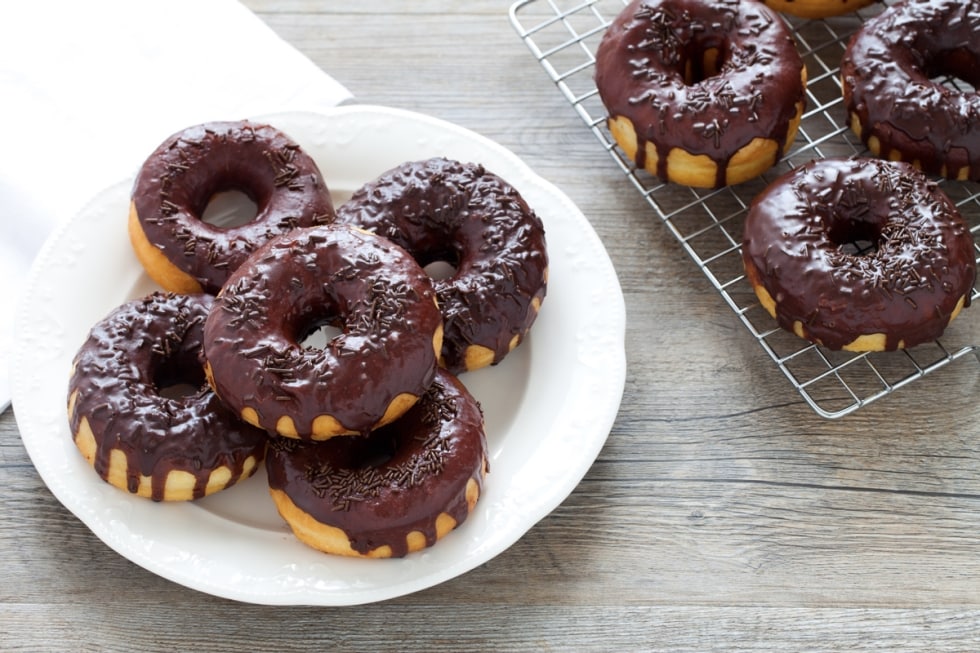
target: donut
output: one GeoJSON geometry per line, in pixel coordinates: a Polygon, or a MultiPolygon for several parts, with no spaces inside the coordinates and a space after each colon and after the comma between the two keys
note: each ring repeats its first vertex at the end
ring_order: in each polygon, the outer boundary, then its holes
{"type": "Polygon", "coordinates": [[[245,121],[207,123],[188,127],[167,138],[144,162],[133,184],[128,225],[131,244],[146,273],[164,289],[172,292],[217,294],[230,273],[257,247],[274,236],[298,227],[329,223],[335,215],[331,196],[315,162],[288,136],[272,126],[245,121]],[[238,190],[256,203],[257,215],[242,225],[222,227],[202,220],[206,208],[216,193],[238,190]]]}
{"type": "Polygon", "coordinates": [[[441,368],[426,393],[404,417],[367,435],[340,437],[321,443],[282,438],[272,438],[266,462],[270,491],[278,510],[299,540],[323,552],[358,557],[401,557],[432,545],[462,522],[473,509],[481,493],[488,462],[482,414],[479,405],[455,376],[441,368]]]}
{"type": "Polygon", "coordinates": [[[368,432],[397,418],[415,403],[433,380],[442,340],[442,322],[430,278],[409,254],[383,237],[341,225],[323,225],[295,230],[275,238],[258,249],[228,278],[204,324],[205,371],[218,396],[246,422],[286,437],[321,440],[337,435],[368,432]],[[323,347],[304,346],[305,339],[324,324],[339,330],[323,347]]]}
{"type": "Polygon", "coordinates": [[[595,81],[600,98],[608,113],[607,123],[613,137],[631,161],[663,181],[696,187],[714,188],[741,183],[761,174],[778,160],[794,140],[805,103],[806,69],[784,20],[757,0],[634,0],[611,22],[596,51],[595,81]]]}
{"type": "Polygon", "coordinates": [[[837,16],[852,13],[875,2],[877,0],[762,0],[766,5],[778,12],[811,19],[837,16]]]}
{"type": "Polygon", "coordinates": [[[433,281],[444,322],[444,338],[440,363],[455,374],[496,364],[523,341],[537,316],[546,293],[548,261],[543,223],[513,186],[480,165],[441,158],[404,163],[357,190],[349,200],[338,208],[337,222],[355,225],[386,237],[412,254],[423,268],[437,262],[448,263],[453,271],[443,279],[437,274],[433,281]]]}
{"type": "Polygon", "coordinates": [[[203,324],[213,302],[210,296],[156,292],[117,307],[93,327],[75,357],[68,387],[68,416],[74,442],[86,460],[106,482],[129,493],[157,501],[186,501],[212,494],[252,475],[264,458],[268,434],[241,422],[224,407],[205,381],[201,351],[203,324]]]}
{"type": "Polygon", "coordinates": [[[841,66],[844,101],[851,129],[876,157],[911,162],[927,174],[962,180],[980,181],[980,96],[973,89],[980,85],[980,3],[957,0],[913,0],[894,5],[865,23],[849,40],[841,66]],[[970,90],[955,90],[933,79],[949,76],[968,82],[970,90]]]}
{"type": "Polygon", "coordinates": [[[940,188],[908,163],[861,157],[848,159],[832,158],[814,161],[783,175],[752,201],[745,220],[742,251],[746,275],[762,305],[787,331],[833,350],[877,351],[907,348],[938,338],[963,307],[970,304],[976,273],[976,251],[970,230],[956,208],[940,188]]]}

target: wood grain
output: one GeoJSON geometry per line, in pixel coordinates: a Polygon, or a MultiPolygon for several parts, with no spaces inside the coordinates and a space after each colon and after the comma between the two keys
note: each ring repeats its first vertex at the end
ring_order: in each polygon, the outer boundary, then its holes
{"type": "MultiPolygon", "coordinates": [[[[12,412],[0,416],[0,566],[0,651],[209,650],[471,650],[830,651],[891,650],[966,651],[980,649],[980,444],[978,361],[967,358],[841,420],[820,419],[799,397],[571,111],[510,28],[506,2],[486,0],[341,3],[309,0],[247,0],[246,4],[283,37],[349,88],[359,101],[425,112],[477,131],[507,146],[571,197],[593,224],[614,260],[627,303],[628,378],[621,411],[599,459],[570,498],[505,553],[460,578],[419,593],[375,605],[338,609],[242,605],[189,590],[153,575],[112,552],[52,497],[27,459],[12,412]]],[[[980,321],[969,310],[958,327],[980,343],[980,321]]]]}

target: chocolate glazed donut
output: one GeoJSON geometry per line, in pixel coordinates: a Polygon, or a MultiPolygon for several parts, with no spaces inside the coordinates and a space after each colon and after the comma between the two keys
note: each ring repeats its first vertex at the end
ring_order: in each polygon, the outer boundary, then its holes
{"type": "Polygon", "coordinates": [[[380,236],[340,225],[327,225],[297,230],[269,241],[232,274],[216,300],[204,326],[204,353],[208,378],[222,400],[248,422],[287,437],[323,440],[340,434],[365,433],[399,417],[423,394],[433,379],[442,340],[441,317],[429,277],[408,253],[380,236]],[[305,347],[304,338],[324,324],[341,330],[322,347],[305,347]]]}
{"type": "Polygon", "coordinates": [[[456,377],[440,369],[428,391],[402,418],[365,436],[345,436],[318,443],[282,438],[272,439],[267,463],[270,491],[279,511],[301,541],[317,549],[341,555],[376,557],[400,557],[431,545],[466,519],[480,496],[487,467],[487,453],[482,414],[478,404],[456,377]]]}
{"type": "Polygon", "coordinates": [[[441,158],[407,163],[385,173],[356,192],[349,201],[339,207],[337,222],[355,225],[384,236],[409,251],[423,267],[437,261],[448,262],[456,268],[449,278],[433,280],[444,322],[445,335],[440,363],[455,374],[498,363],[523,340],[535,320],[546,293],[548,262],[543,224],[514,187],[482,166],[441,158]]]}
{"type": "Polygon", "coordinates": [[[262,243],[291,229],[332,222],[335,213],[329,192],[316,164],[289,136],[268,125],[242,121],[205,123],[182,130],[165,140],[146,160],[134,182],[129,221],[130,238],[137,256],[150,276],[167,291],[216,294],[230,274],[262,243]],[[204,222],[201,217],[215,193],[235,190],[246,194],[257,206],[257,216],[243,225],[224,228],[204,222]]]}
{"type": "Polygon", "coordinates": [[[766,5],[779,12],[807,18],[822,18],[852,13],[875,2],[877,0],[763,0],[766,5]]]}
{"type": "Polygon", "coordinates": [[[211,296],[156,293],[120,306],[94,326],[75,358],[68,391],[69,422],[75,443],[96,472],[107,482],[128,492],[156,500],[193,500],[227,487],[251,475],[263,459],[268,435],[263,431],[242,423],[222,405],[205,381],[201,351],[202,325],[212,305],[211,296]],[[180,385],[188,386],[188,393],[167,395],[167,389],[180,385]]]}
{"type": "Polygon", "coordinates": [[[844,99],[852,129],[876,156],[910,162],[927,173],[954,179],[980,181],[980,96],[974,90],[958,91],[932,80],[946,74],[966,81],[974,88],[980,87],[980,5],[976,1],[950,0],[913,0],[894,5],[866,23],[852,38],[845,52],[841,68],[844,99]]]}
{"type": "Polygon", "coordinates": [[[908,163],[859,158],[817,160],[782,176],[752,202],[744,228],[743,257],[747,276],[763,305],[784,328],[828,348],[858,351],[877,351],[911,347],[938,338],[963,307],[970,304],[976,273],[976,251],[970,230],[948,197],[908,163]],[[854,244],[869,248],[863,254],[854,244]]]}
{"type": "Polygon", "coordinates": [[[610,132],[632,161],[664,181],[708,188],[740,183],[758,175],[774,164],[794,140],[805,102],[806,71],[789,30],[779,16],[757,0],[634,0],[619,14],[607,30],[597,50],[595,80],[601,100],[608,111],[610,132]]]}

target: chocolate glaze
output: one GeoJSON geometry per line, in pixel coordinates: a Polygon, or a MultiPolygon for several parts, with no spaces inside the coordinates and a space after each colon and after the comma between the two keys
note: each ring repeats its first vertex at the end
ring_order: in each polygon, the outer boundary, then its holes
{"type": "Polygon", "coordinates": [[[357,191],[349,201],[338,208],[338,222],[356,225],[387,237],[410,252],[424,266],[436,261],[447,261],[456,267],[453,277],[434,281],[445,329],[441,364],[456,374],[465,371],[465,349],[473,343],[494,351],[494,365],[505,357],[515,336],[522,340],[538,315],[531,303],[545,297],[548,260],[543,224],[514,187],[479,165],[438,158],[423,161],[408,162],[385,173],[357,191]]]}
{"type": "Polygon", "coordinates": [[[272,240],[255,252],[228,280],[205,323],[204,351],[218,395],[239,413],[246,407],[256,409],[261,426],[273,432],[280,417],[291,416],[300,438],[312,438],[312,422],[318,416],[329,413],[351,432],[368,432],[380,421],[391,401],[401,393],[422,396],[434,376],[437,359],[432,338],[442,322],[429,277],[408,253],[382,237],[341,225],[327,225],[296,230],[272,240]],[[300,343],[311,331],[326,323],[342,329],[322,348],[306,348],[300,343]]]}
{"type": "Polygon", "coordinates": [[[907,348],[939,337],[959,300],[965,296],[968,305],[976,274],[976,252],[969,228],[946,195],[911,165],[866,158],[816,160],[779,178],[752,202],[744,228],[743,256],[747,269],[754,267],[761,275],[763,285],[775,301],[778,323],[792,332],[794,322],[801,321],[808,338],[838,350],[862,334],[886,333],[886,349],[896,349],[902,340],[907,348]],[[858,240],[872,243],[873,250],[861,255],[845,246],[858,240]]]}
{"type": "Polygon", "coordinates": [[[82,419],[87,419],[98,446],[93,466],[103,479],[107,478],[111,450],[118,449],[126,455],[129,492],[137,492],[140,475],[151,477],[152,500],[164,499],[164,485],[170,471],[185,471],[195,476],[194,498],[203,496],[211,471],[225,465],[232,471],[232,483],[240,477],[249,456],[261,463],[268,434],[242,423],[222,405],[205,381],[201,356],[202,325],[212,304],[211,296],[154,293],[144,298],[123,304],[94,326],[76,356],[67,396],[77,395],[69,420],[72,433],[76,436],[82,419]],[[183,382],[199,388],[194,392],[174,399],[160,395],[160,389],[183,382]]]}
{"type": "Polygon", "coordinates": [[[482,489],[487,454],[482,413],[477,402],[454,376],[441,369],[429,389],[404,417],[365,436],[338,437],[324,442],[303,442],[295,439],[273,438],[266,462],[270,488],[284,491],[297,507],[321,523],[339,528],[347,534],[353,549],[363,554],[389,544],[394,558],[407,554],[406,537],[411,531],[422,531],[429,547],[436,541],[435,520],[442,511],[451,515],[459,525],[467,518],[466,484],[474,478],[482,489]]]}
{"type": "Polygon", "coordinates": [[[659,155],[657,176],[667,182],[667,155],[675,147],[694,155],[706,155],[718,165],[716,187],[725,186],[727,164],[737,151],[758,137],[776,140],[781,154],[799,103],[804,100],[803,63],[788,28],[777,14],[756,0],[634,0],[617,16],[604,35],[597,51],[595,81],[602,101],[611,117],[627,117],[633,124],[638,136],[637,166],[646,167],[645,143],[654,144],[659,155]],[[717,75],[705,70],[704,54],[716,48],[719,54],[717,75]],[[686,80],[688,66],[691,79],[686,80]]]}
{"type": "Polygon", "coordinates": [[[141,226],[148,239],[177,267],[196,279],[207,293],[216,294],[229,274],[257,247],[274,236],[296,228],[333,221],[334,210],[330,194],[315,162],[287,135],[270,126],[246,121],[208,123],[187,128],[169,137],[147,158],[134,183],[132,198],[141,226]],[[240,226],[224,228],[203,222],[200,217],[215,193],[232,190],[242,192],[256,203],[258,212],[253,220],[240,226]]]}
{"type": "Polygon", "coordinates": [[[866,144],[872,135],[881,141],[883,158],[892,156],[896,150],[904,161],[913,162],[929,174],[944,175],[954,178],[966,167],[970,180],[980,180],[980,95],[973,91],[959,92],[930,79],[948,74],[965,80],[975,87],[980,86],[980,3],[960,0],[911,0],[893,6],[866,22],[850,41],[841,65],[845,104],[850,115],[857,114],[863,127],[861,136],[866,144]]]}

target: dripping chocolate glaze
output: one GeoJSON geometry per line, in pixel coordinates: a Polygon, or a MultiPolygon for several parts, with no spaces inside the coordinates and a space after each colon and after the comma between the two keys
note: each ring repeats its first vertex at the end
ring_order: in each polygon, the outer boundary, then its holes
{"type": "Polygon", "coordinates": [[[799,102],[804,100],[803,64],[788,29],[778,15],[759,2],[729,0],[707,3],[700,0],[635,0],[618,15],[604,35],[597,52],[595,80],[602,101],[611,117],[628,116],[638,134],[637,166],[645,166],[645,143],[655,144],[658,155],[658,177],[667,180],[667,155],[675,146],[694,155],[707,155],[718,167],[716,186],[724,186],[727,164],[737,151],[757,137],[774,139],[782,150],[799,102]],[[715,49],[719,50],[719,74],[704,77],[704,52],[715,49]],[[691,67],[696,84],[685,83],[685,69],[691,67]]]}
{"type": "Polygon", "coordinates": [[[886,349],[895,349],[901,339],[909,347],[938,338],[959,300],[965,296],[968,305],[976,274],[976,257],[972,235],[953,204],[937,186],[908,164],[858,158],[816,160],[780,178],[752,202],[744,228],[743,257],[762,274],[763,284],[775,301],[779,324],[792,332],[794,322],[800,321],[808,333],[829,348],[838,349],[863,334],[884,333],[887,337],[886,349]],[[873,241],[875,250],[865,254],[849,253],[841,246],[851,240],[873,241]]]}
{"type": "Polygon", "coordinates": [[[508,353],[513,336],[524,337],[538,314],[531,307],[533,300],[543,300],[546,293],[547,254],[543,224],[512,185],[478,165],[437,158],[424,161],[407,162],[362,187],[338,211],[337,222],[355,225],[385,236],[410,252],[424,266],[435,261],[448,261],[457,267],[453,277],[433,281],[444,318],[443,364],[456,374],[465,370],[465,350],[471,343],[492,349],[497,363],[508,353]]]}
{"type": "Polygon", "coordinates": [[[430,388],[404,417],[365,436],[338,437],[324,442],[303,442],[295,439],[273,438],[266,463],[270,488],[285,492],[297,507],[321,523],[342,529],[349,537],[353,549],[363,554],[388,544],[396,558],[407,554],[406,536],[413,531],[422,531],[429,547],[436,541],[435,520],[444,511],[461,524],[467,517],[466,484],[474,478],[482,489],[483,471],[487,454],[481,408],[459,381],[445,370],[439,370],[430,388]]]}
{"type": "Polygon", "coordinates": [[[430,279],[407,252],[381,237],[338,225],[328,225],[297,230],[266,243],[236,271],[218,296],[205,324],[204,349],[219,396],[232,406],[255,408],[262,426],[272,432],[281,416],[292,417],[300,437],[311,437],[313,419],[329,413],[349,430],[364,433],[373,428],[397,394],[422,395],[432,380],[436,365],[433,336],[441,322],[430,279]],[[321,348],[300,345],[311,329],[323,324],[331,324],[342,330],[321,348]]]}
{"type": "Polygon", "coordinates": [[[845,104],[849,113],[856,113],[864,127],[864,143],[873,135],[881,141],[885,158],[896,149],[905,161],[916,162],[926,173],[954,177],[965,167],[970,180],[980,180],[980,96],[975,91],[959,92],[930,79],[945,74],[965,80],[975,87],[980,86],[980,3],[957,0],[918,0],[894,5],[866,23],[851,39],[842,62],[845,104]]]}
{"type": "Polygon", "coordinates": [[[82,418],[87,419],[97,442],[95,469],[105,480],[112,449],[123,451],[128,465],[127,478],[130,492],[136,492],[140,475],[152,477],[152,500],[162,501],[165,480],[171,470],[187,472],[195,476],[194,498],[203,496],[212,469],[227,465],[234,480],[240,477],[249,456],[262,461],[267,435],[264,431],[242,424],[235,415],[225,409],[205,382],[200,354],[203,323],[212,303],[211,296],[156,294],[121,305],[93,327],[75,358],[74,371],[69,382],[68,397],[78,393],[69,421],[73,435],[77,434],[82,418]],[[199,390],[176,399],[160,396],[158,384],[189,383],[199,390]]]}
{"type": "Polygon", "coordinates": [[[132,198],[141,225],[149,241],[159,248],[172,263],[196,279],[207,292],[216,294],[229,275],[258,246],[274,236],[295,228],[327,223],[334,219],[334,210],[330,194],[315,162],[289,137],[271,126],[246,121],[208,123],[190,127],[170,137],[148,157],[134,183],[132,198]],[[257,204],[255,219],[241,226],[223,228],[203,222],[199,219],[215,193],[232,190],[242,192],[257,204]]]}

